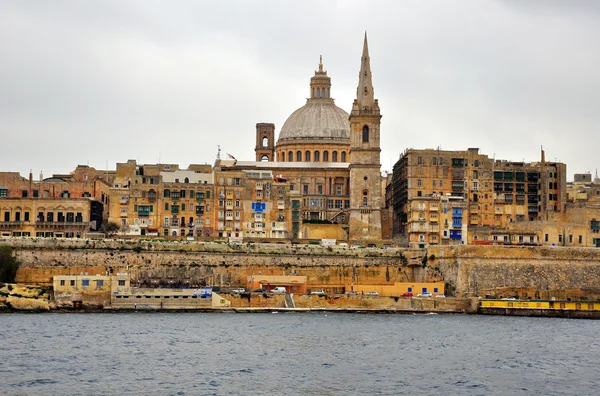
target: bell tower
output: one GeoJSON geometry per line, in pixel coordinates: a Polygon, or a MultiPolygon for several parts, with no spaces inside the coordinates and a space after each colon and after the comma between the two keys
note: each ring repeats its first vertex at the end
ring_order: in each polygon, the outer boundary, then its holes
{"type": "Polygon", "coordinates": [[[382,240],[381,211],[383,201],[381,189],[380,156],[380,122],[381,118],[378,100],[374,98],[367,37],[365,32],[357,92],[349,118],[350,124],[350,204],[349,239],[353,241],[378,241],[382,240]]]}
{"type": "Polygon", "coordinates": [[[271,123],[256,123],[256,144],[255,148],[256,160],[258,162],[262,161],[275,162],[275,148],[274,141],[275,129],[275,125],[271,123]]]}

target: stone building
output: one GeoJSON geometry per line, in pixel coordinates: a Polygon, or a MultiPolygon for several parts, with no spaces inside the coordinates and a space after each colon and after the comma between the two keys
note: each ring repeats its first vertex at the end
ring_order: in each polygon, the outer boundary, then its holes
{"type": "MultiPolygon", "coordinates": [[[[261,123],[256,125],[255,161],[219,160],[214,175],[243,172],[251,186],[249,174],[271,175],[273,179],[257,182],[253,194],[248,186],[240,231],[240,236],[303,238],[308,236],[301,230],[308,224],[331,223],[339,225],[339,230],[332,230],[332,237],[360,241],[380,242],[382,238],[382,218],[389,222],[389,211],[381,211],[385,206],[384,195],[386,178],[382,178],[380,171],[380,114],[378,102],[374,97],[367,39],[365,34],[356,97],[350,114],[336,106],[331,94],[331,79],[323,67],[322,59],[310,82],[309,97],[305,105],[294,111],[284,123],[275,145],[275,128],[273,124],[261,123]],[[266,197],[265,182],[272,189],[277,178],[281,184],[277,189],[283,193],[266,197]],[[253,208],[262,208],[271,214],[256,212],[253,208]],[[255,219],[270,219],[265,223],[255,219]]],[[[223,237],[233,230],[226,223],[223,228],[223,237]]]]}
{"type": "Polygon", "coordinates": [[[109,186],[106,180],[107,173],[99,171],[87,166],[79,165],[74,172],[64,175],[55,175],[45,179],[41,174],[39,180],[33,180],[33,176],[30,172],[28,179],[15,172],[0,172],[0,230],[1,236],[73,237],[83,237],[87,232],[99,230],[104,222],[108,217],[109,195],[109,186]]]}
{"type": "MultiPolygon", "coordinates": [[[[434,237],[424,232],[423,226],[415,224],[415,218],[429,222],[428,216],[414,215],[415,206],[419,208],[434,197],[459,197],[465,200],[461,214],[468,229],[479,227],[494,227],[505,230],[512,222],[527,222],[547,220],[552,213],[564,213],[566,202],[566,164],[552,162],[546,162],[543,150],[540,162],[525,163],[490,159],[487,155],[481,154],[476,147],[463,151],[445,151],[433,149],[422,150],[408,149],[394,166],[392,185],[392,204],[394,208],[394,231],[409,242],[429,242],[434,237]],[[415,232],[419,235],[411,236],[415,232]]],[[[452,234],[464,243],[470,241],[468,236],[458,236],[458,231],[452,234]]],[[[436,226],[431,225],[426,232],[435,233],[436,226]]],[[[441,241],[440,235],[437,240],[441,241]]]]}
{"type": "Polygon", "coordinates": [[[111,221],[119,225],[121,234],[129,235],[213,237],[214,217],[210,210],[214,197],[214,188],[212,166],[193,164],[186,169],[181,169],[175,164],[150,164],[138,165],[134,159],[124,163],[117,163],[114,185],[110,188],[111,200],[111,221]]]}

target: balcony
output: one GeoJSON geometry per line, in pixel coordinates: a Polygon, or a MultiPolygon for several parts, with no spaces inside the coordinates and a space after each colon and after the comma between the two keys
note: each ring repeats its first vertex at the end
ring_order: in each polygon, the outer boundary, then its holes
{"type": "Polygon", "coordinates": [[[286,209],[285,208],[285,201],[281,200],[278,200],[277,205],[277,209],[282,210],[286,209]]]}
{"type": "Polygon", "coordinates": [[[233,220],[234,216],[232,215],[226,215],[225,218],[225,220],[233,220]]]}
{"type": "Polygon", "coordinates": [[[129,202],[129,197],[121,197],[119,201],[120,204],[128,204],[129,202]]]}
{"type": "Polygon", "coordinates": [[[22,226],[24,222],[20,221],[11,221],[7,222],[0,222],[0,228],[7,228],[18,227],[22,226]]]}
{"type": "Polygon", "coordinates": [[[274,222],[274,224],[272,228],[273,231],[285,231],[286,229],[286,223],[284,222],[274,222]]]}
{"type": "Polygon", "coordinates": [[[35,229],[47,229],[68,228],[84,228],[89,227],[90,223],[88,222],[35,222],[35,229]]]}
{"type": "Polygon", "coordinates": [[[150,210],[148,209],[143,209],[145,210],[140,209],[139,211],[138,209],[138,215],[141,216],[149,216],[150,214],[150,210]]]}
{"type": "Polygon", "coordinates": [[[437,205],[431,205],[429,209],[431,211],[439,211],[439,206],[437,205]]]}

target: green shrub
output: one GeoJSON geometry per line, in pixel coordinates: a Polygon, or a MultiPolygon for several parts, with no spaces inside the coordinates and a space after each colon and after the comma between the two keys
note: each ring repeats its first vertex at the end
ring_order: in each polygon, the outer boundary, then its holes
{"type": "Polygon", "coordinates": [[[0,282],[9,283],[13,283],[18,269],[20,264],[16,258],[13,254],[13,249],[9,246],[0,246],[0,282]]]}

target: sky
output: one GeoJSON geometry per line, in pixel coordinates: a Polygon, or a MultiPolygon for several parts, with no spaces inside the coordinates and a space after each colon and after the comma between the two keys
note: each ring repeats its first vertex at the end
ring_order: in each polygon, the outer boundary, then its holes
{"type": "Polygon", "coordinates": [[[306,103],[311,78],[322,54],[324,66],[332,80],[331,94],[338,106],[349,112],[356,93],[364,33],[368,35],[374,91],[381,107],[381,171],[389,171],[407,148],[459,150],[475,147],[491,157],[512,161],[538,162],[542,146],[547,160],[567,163],[568,181],[576,173],[597,172],[600,160],[600,1],[431,1],[125,1],[2,0],[0,8],[0,171],[33,172],[34,178],[73,171],[78,164],[113,170],[116,163],[134,159],[139,163],[214,164],[218,145],[239,160],[254,160],[255,123],[274,122],[277,136],[288,115],[306,103]]]}

